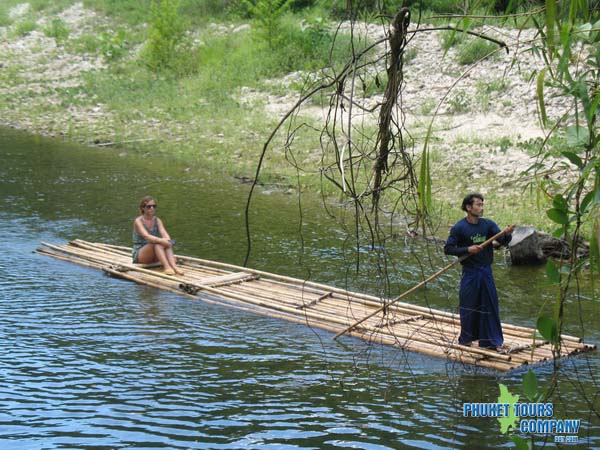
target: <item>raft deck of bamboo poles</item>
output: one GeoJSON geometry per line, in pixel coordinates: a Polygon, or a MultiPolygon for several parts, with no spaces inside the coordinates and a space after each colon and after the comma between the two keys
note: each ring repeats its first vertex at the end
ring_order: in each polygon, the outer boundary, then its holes
{"type": "MultiPolygon", "coordinates": [[[[99,269],[113,276],[225,306],[321,328],[336,333],[344,330],[382,306],[382,300],[377,297],[353,292],[321,284],[223,263],[177,255],[178,264],[185,273],[181,276],[164,275],[161,267],[131,263],[131,249],[126,247],[75,240],[63,245],[42,244],[37,250],[41,254],[99,269]]],[[[458,314],[399,302],[387,307],[386,311],[371,317],[350,330],[345,334],[459,362],[505,371],[550,360],[555,357],[550,343],[541,339],[531,328],[502,324],[507,351],[503,352],[474,346],[466,347],[458,344],[460,325],[458,314]]],[[[580,338],[561,334],[560,357],[594,350],[596,346],[583,343],[580,338]]]]}

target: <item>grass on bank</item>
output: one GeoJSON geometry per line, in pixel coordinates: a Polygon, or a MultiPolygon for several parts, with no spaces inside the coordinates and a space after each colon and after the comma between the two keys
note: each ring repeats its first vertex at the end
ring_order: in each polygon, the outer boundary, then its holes
{"type": "MultiPolygon", "coordinates": [[[[83,5],[105,13],[116,24],[115,31],[104,25],[98,25],[96,32],[75,38],[57,22],[46,29],[45,34],[59,39],[68,50],[102,56],[109,67],[105,71],[88,73],[84,87],[56,89],[64,108],[75,106],[85,110],[99,103],[111,112],[112,119],[94,130],[88,130],[75,124],[66,129],[66,135],[87,138],[91,134],[100,142],[112,142],[116,148],[133,148],[144,153],[160,153],[177,159],[241,177],[252,176],[265,139],[277,121],[246,106],[239,100],[240,87],[261,88],[269,78],[276,78],[292,71],[309,71],[327,64],[331,61],[338,66],[348,60],[348,40],[339,34],[336,48],[330,53],[333,35],[320,19],[322,10],[303,11],[303,15],[287,14],[279,25],[278,38],[274,47],[260,38],[254,27],[254,22],[240,11],[232,16],[237,25],[250,21],[250,27],[235,32],[231,22],[221,31],[210,27],[207,22],[230,11],[226,8],[216,12],[222,1],[181,1],[180,11],[191,19],[183,39],[188,39],[184,51],[163,70],[152,71],[142,58],[147,33],[143,23],[151,19],[149,0],[135,1],[85,0],[83,5]],[[200,19],[198,12],[206,14],[200,19]]],[[[280,150],[270,150],[262,180],[267,183],[295,186],[297,173],[287,160],[290,155],[280,150]]],[[[532,199],[525,196],[522,202],[494,212],[494,216],[500,223],[510,223],[513,214],[535,218],[541,215],[531,209],[532,199]]],[[[321,157],[317,138],[308,134],[298,136],[306,141],[294,156],[302,161],[321,157]]],[[[75,2],[63,0],[53,3],[38,0],[30,3],[32,15],[62,10],[75,2]]],[[[466,188],[458,174],[441,177],[436,181],[439,191],[463,192],[466,188]]],[[[320,189],[320,176],[314,172],[300,172],[300,182],[304,188],[320,189]]],[[[436,202],[443,214],[452,214],[456,207],[441,195],[436,202]]],[[[486,203],[493,204],[511,201],[493,192],[486,203]]],[[[455,111],[469,107],[464,98],[455,98],[455,111]]],[[[30,111],[33,115],[46,113],[49,108],[42,105],[30,111]]],[[[7,5],[17,5],[19,1],[7,0],[7,5]]],[[[547,228],[542,216],[539,227],[547,228]]]]}

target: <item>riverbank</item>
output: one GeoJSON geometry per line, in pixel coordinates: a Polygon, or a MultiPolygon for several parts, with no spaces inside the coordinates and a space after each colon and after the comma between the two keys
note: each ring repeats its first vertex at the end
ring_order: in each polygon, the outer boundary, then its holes
{"type": "MultiPolygon", "coordinates": [[[[201,167],[242,180],[252,179],[263,143],[274,126],[299,98],[299,87],[309,74],[300,71],[278,79],[253,79],[252,74],[244,73],[238,86],[218,86],[221,74],[207,69],[184,79],[154,74],[137,62],[146,34],[145,24],[129,25],[76,3],[57,11],[34,11],[27,2],[11,8],[8,22],[0,30],[0,124],[66,140],[115,149],[125,157],[129,152],[172,157],[191,169],[201,167]]],[[[457,47],[444,48],[442,32],[415,33],[409,44],[405,66],[405,86],[402,100],[406,128],[414,142],[414,154],[419,154],[430,123],[436,113],[430,145],[436,203],[450,222],[462,213],[455,206],[465,191],[477,190],[487,195],[493,216],[503,223],[513,222],[550,229],[543,210],[535,210],[536,196],[525,188],[532,178],[521,173],[534,163],[537,148],[544,136],[537,119],[535,83],[531,76],[544,65],[523,43],[535,40],[534,32],[487,28],[480,31],[506,42],[510,53],[499,52],[474,66],[460,64],[457,47]]],[[[223,46],[224,35],[227,45],[249,38],[250,26],[244,23],[210,24],[193,31],[192,43],[207,53],[223,46]]],[[[298,174],[288,161],[279,141],[267,156],[262,179],[271,189],[298,186],[298,174]]],[[[310,169],[300,174],[301,188],[320,190],[318,140],[308,137],[298,154],[310,169]]],[[[299,117],[318,126],[327,111],[314,102],[301,109],[299,117]]],[[[566,99],[550,97],[546,109],[551,120],[560,117],[569,106],[566,99]]],[[[356,31],[374,40],[382,36],[381,27],[372,25],[356,31]]],[[[373,105],[382,99],[381,91],[370,96],[373,105]]]]}

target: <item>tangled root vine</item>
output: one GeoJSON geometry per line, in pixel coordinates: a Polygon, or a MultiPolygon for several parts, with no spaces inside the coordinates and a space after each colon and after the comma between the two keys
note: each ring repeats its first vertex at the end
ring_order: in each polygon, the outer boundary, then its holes
{"type": "MultiPolygon", "coordinates": [[[[403,60],[409,40],[408,28],[411,16],[409,8],[401,8],[388,26],[384,26],[384,37],[359,50],[355,31],[356,21],[350,20],[351,59],[338,71],[330,68],[321,71],[320,79],[307,88],[306,92],[282,118],[264,144],[246,206],[247,252],[244,265],[248,262],[251,250],[251,241],[248,216],[252,195],[257,183],[266,152],[278,132],[287,124],[287,134],[283,145],[288,162],[299,172],[319,172],[323,183],[329,183],[337,189],[344,203],[354,211],[352,230],[358,249],[365,233],[371,249],[385,249],[385,241],[392,233],[391,226],[399,215],[405,219],[407,228],[416,226],[424,216],[418,201],[418,181],[415,169],[414,141],[404,126],[405,115],[402,110],[403,60]],[[309,129],[318,133],[321,153],[319,167],[306,167],[293,151],[293,143],[301,129],[309,129]],[[297,119],[301,106],[316,96],[329,97],[329,106],[324,123],[319,128],[297,119]],[[374,105],[369,105],[368,89],[383,89],[383,99],[374,105]],[[389,216],[390,230],[385,233],[381,219],[389,216]]],[[[335,33],[335,39],[339,37],[341,23],[335,33]]],[[[336,215],[324,204],[330,216],[336,215]]],[[[361,266],[357,255],[356,268],[361,266]]],[[[382,26],[388,20],[382,17],[382,26]]]]}

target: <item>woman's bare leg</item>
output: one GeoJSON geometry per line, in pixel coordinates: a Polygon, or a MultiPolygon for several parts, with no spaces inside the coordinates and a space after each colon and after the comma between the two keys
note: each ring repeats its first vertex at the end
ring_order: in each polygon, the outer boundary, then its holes
{"type": "Polygon", "coordinates": [[[183,275],[184,273],[182,270],[177,267],[176,259],[174,255],[174,253],[172,247],[168,247],[170,248],[165,249],[165,253],[170,265],[177,274],[179,274],[183,275]]]}
{"type": "Polygon", "coordinates": [[[156,255],[159,260],[163,265],[165,271],[169,271],[175,273],[176,273],[176,269],[172,266],[167,253],[169,249],[165,249],[162,245],[158,244],[155,244],[155,246],[154,250],[156,255]]]}
{"type": "Polygon", "coordinates": [[[169,270],[176,271],[171,265],[165,253],[165,249],[161,245],[157,244],[147,244],[141,248],[138,253],[138,262],[144,264],[149,264],[158,261],[162,264],[165,270],[169,270]]]}

